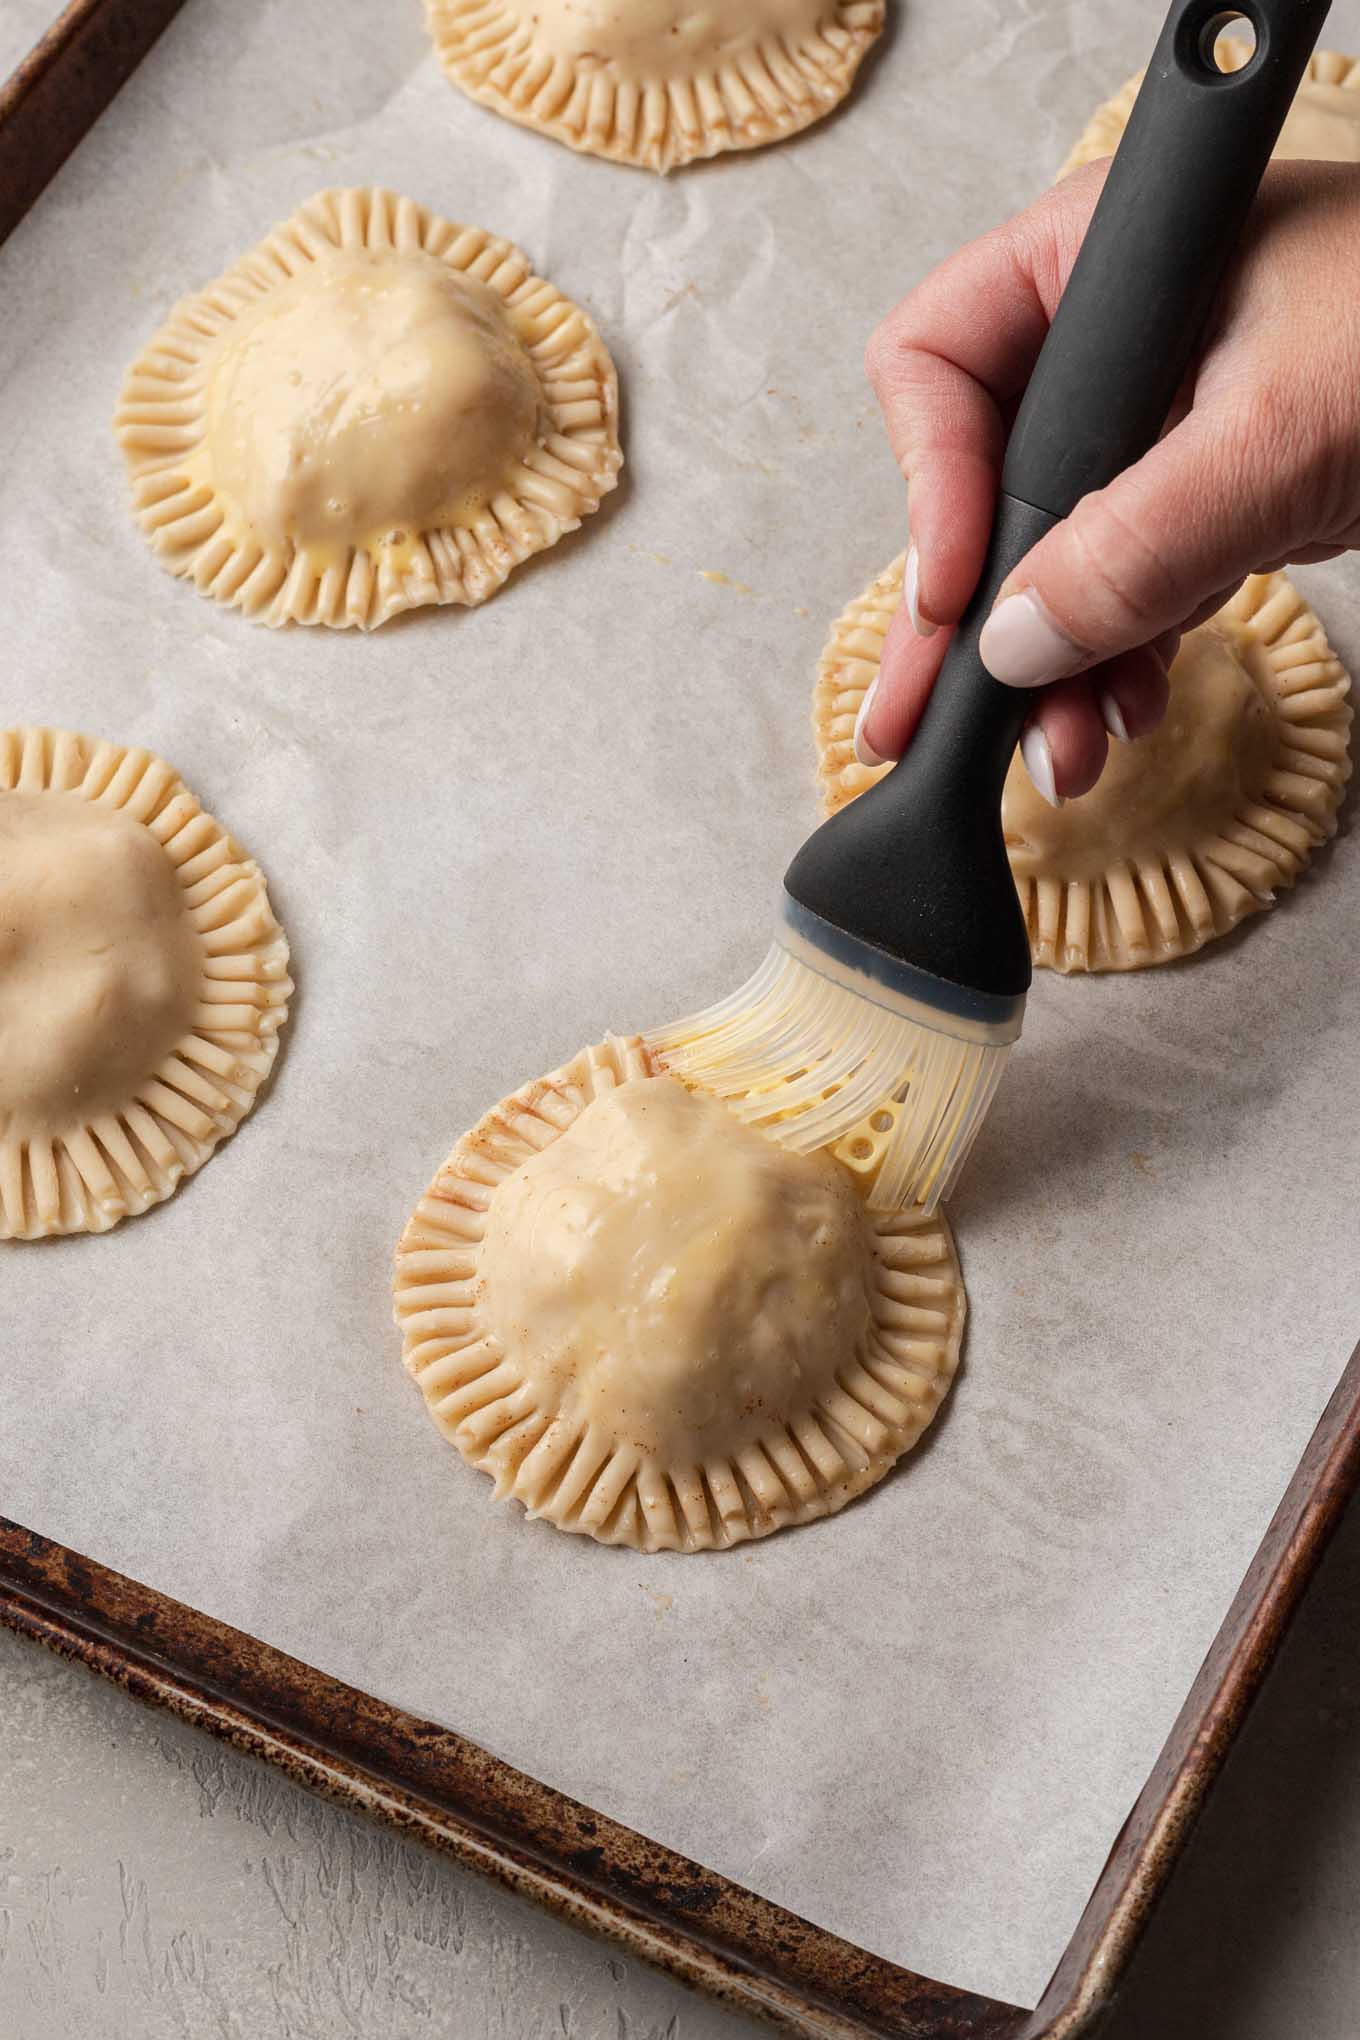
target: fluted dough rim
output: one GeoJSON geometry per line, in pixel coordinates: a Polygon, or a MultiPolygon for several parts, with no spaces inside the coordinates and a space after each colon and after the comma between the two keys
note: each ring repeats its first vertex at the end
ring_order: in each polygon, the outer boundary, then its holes
{"type": "Polygon", "coordinates": [[[136,519],[163,564],[205,594],[271,626],[293,623],[371,630],[405,610],[431,605],[480,603],[497,591],[515,567],[577,528],[616,484],[620,465],[617,376],[610,356],[590,316],[533,270],[522,250],[485,230],[450,223],[409,199],[379,187],[325,190],[308,201],[214,283],[182,299],[128,371],[113,424],[126,460],[136,519]],[[238,534],[210,479],[194,471],[194,458],[205,446],[207,395],[213,345],[243,311],[335,250],[394,255],[407,251],[433,256],[494,290],[515,316],[517,332],[539,384],[546,424],[500,491],[467,528],[418,530],[399,554],[354,544],[339,561],[321,564],[304,546],[238,534]]]}
{"type": "MultiPolygon", "coordinates": [[[[1170,844],[1163,859],[1115,860],[1099,881],[1053,874],[1016,877],[1035,965],[1069,973],[1151,967],[1187,956],[1273,903],[1276,893],[1293,885],[1315,849],[1335,834],[1337,814],[1349,775],[1350,683],[1318,619],[1283,573],[1250,576],[1214,619],[1257,646],[1263,655],[1275,741],[1273,764],[1255,798],[1242,804],[1230,828],[1177,855],[1170,844]]],[[[902,555],[838,616],[822,655],[813,694],[812,717],[822,806],[828,815],[861,794],[890,768],[864,768],[853,756],[853,730],[858,709],[879,667],[884,639],[902,595],[902,555]]]]}
{"type": "Polygon", "coordinates": [[[511,120],[561,141],[578,151],[662,173],[720,153],[763,146],[803,130],[833,110],[848,94],[862,59],[883,30],[886,0],[826,0],[816,33],[795,44],[770,36],[742,56],[696,76],[650,81],[644,86],[614,82],[603,65],[577,68],[535,59],[532,39],[518,15],[495,0],[426,0],[427,21],[444,74],[470,97],[511,120]]]}
{"type": "MultiPolygon", "coordinates": [[[[1083,165],[1111,156],[1116,149],[1126,126],[1144,76],[1141,70],[1124,83],[1117,93],[1098,107],[1062,165],[1058,175],[1060,179],[1083,165]]],[[[1316,51],[1311,55],[1302,83],[1314,82],[1360,91],[1360,60],[1334,51],[1316,51]]],[[[1239,63],[1245,61],[1249,48],[1241,39],[1228,36],[1223,39],[1236,52],[1240,52],[1239,63]]]]}
{"type": "Polygon", "coordinates": [[[120,1109],[107,1111],[78,1128],[41,1140],[0,1135],[0,1240],[26,1240],[82,1232],[101,1232],[169,1197],[250,1111],[275,1059],[291,993],[288,943],[271,910],[263,874],[187,788],[172,766],[151,753],[68,731],[37,727],[0,730],[0,800],[5,793],[71,793],[140,822],[164,851],[183,894],[183,908],[203,944],[197,1006],[191,1027],[120,1109]]]}
{"type": "Polygon", "coordinates": [[[479,1320],[476,1297],[479,1251],[497,1185],[569,1127],[595,1097],[630,1079],[665,1075],[637,1037],[611,1037],[505,1098],[459,1141],[411,1216],[396,1249],[393,1289],[405,1365],[422,1389],[430,1415],[467,1461],[493,1478],[496,1498],[513,1497],[534,1517],[605,1543],[647,1551],[723,1548],[834,1513],[883,1477],[924,1432],[946,1395],[958,1364],[967,1305],[952,1236],[942,1213],[866,1211],[875,1276],[868,1349],[837,1371],[835,1389],[733,1460],[718,1457],[697,1470],[625,1465],[622,1446],[596,1425],[550,1440],[547,1452],[535,1451],[551,1430],[555,1413],[535,1407],[515,1358],[479,1320]]]}

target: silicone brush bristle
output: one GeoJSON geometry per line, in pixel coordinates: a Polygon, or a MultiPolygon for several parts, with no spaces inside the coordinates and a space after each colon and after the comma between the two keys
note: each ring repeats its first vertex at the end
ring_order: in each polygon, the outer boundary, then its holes
{"type": "Polygon", "coordinates": [[[728,998],[646,1036],[649,1046],[676,1076],[723,1099],[741,1119],[800,1152],[851,1142],[876,1158],[870,1200],[884,1209],[918,1202],[928,1214],[953,1183],[985,1118],[1018,1028],[962,1019],[921,998],[920,973],[910,991],[810,949],[786,924],[752,979],[728,998]]]}

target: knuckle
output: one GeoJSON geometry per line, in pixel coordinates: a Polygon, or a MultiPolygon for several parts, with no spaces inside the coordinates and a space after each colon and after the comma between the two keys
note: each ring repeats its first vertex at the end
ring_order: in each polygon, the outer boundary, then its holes
{"type": "Polygon", "coordinates": [[[1294,475],[1306,464],[1306,453],[1294,405],[1270,380],[1253,378],[1251,386],[1242,392],[1229,417],[1222,445],[1229,483],[1258,492],[1267,481],[1284,474],[1294,475]]]}
{"type": "Polygon", "coordinates": [[[865,346],[864,365],[868,380],[880,399],[897,394],[915,380],[912,370],[919,353],[918,339],[911,298],[901,303],[874,328],[865,346]]]}
{"type": "Polygon", "coordinates": [[[895,351],[894,315],[890,315],[873,328],[864,349],[864,370],[871,387],[876,391],[881,391],[887,382],[889,361],[895,351]]]}
{"type": "Polygon", "coordinates": [[[1343,502],[1355,492],[1355,434],[1335,432],[1325,407],[1315,400],[1301,405],[1297,391],[1277,386],[1274,379],[1263,375],[1241,390],[1224,423],[1213,471],[1205,477],[1206,515],[1226,500],[1236,505],[1244,543],[1254,554],[1286,552],[1332,528],[1343,502]]]}
{"type": "Polygon", "coordinates": [[[1288,548],[1315,541],[1343,528],[1354,519],[1360,499],[1356,468],[1360,449],[1353,391],[1317,376],[1304,394],[1291,385],[1254,389],[1237,422],[1238,446],[1252,501],[1260,504],[1265,543],[1288,548]]]}
{"type": "Polygon", "coordinates": [[[1081,500],[1067,522],[1078,585],[1083,589],[1083,606],[1094,607],[1100,626],[1132,644],[1150,636],[1178,612],[1178,580],[1164,549],[1130,512],[1111,499],[1110,491],[1100,491],[1081,500]]]}
{"type": "Polygon", "coordinates": [[[1024,210],[993,231],[1012,271],[1028,279],[1047,315],[1051,317],[1078,254],[1109,166],[1104,161],[1076,169],[1024,210]]]}

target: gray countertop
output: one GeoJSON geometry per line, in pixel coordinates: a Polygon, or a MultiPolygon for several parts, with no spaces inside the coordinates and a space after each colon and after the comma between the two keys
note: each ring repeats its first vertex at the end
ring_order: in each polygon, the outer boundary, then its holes
{"type": "MultiPolygon", "coordinates": [[[[316,1799],[259,1765],[0,1631],[0,2034],[7,2040],[422,2040],[732,2040],[768,2030],[729,2016],[413,1843],[316,1799]]],[[[1130,1978],[1104,2040],[1356,2040],[1360,2021],[1360,1513],[1341,1534],[1130,1978]]]]}

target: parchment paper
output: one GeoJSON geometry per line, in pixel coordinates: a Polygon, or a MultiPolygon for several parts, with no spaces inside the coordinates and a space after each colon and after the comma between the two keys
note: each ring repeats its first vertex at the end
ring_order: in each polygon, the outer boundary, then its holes
{"type": "MultiPolygon", "coordinates": [[[[1184,969],[1082,983],[1039,976],[1020,1053],[954,1210],[973,1312],[964,1374],[927,1447],[844,1517],[722,1557],[641,1559],[523,1523],[438,1437],[402,1370],[387,1297],[390,1251],[408,1210],[457,1134],[492,1100],[606,1030],[646,1024],[735,986],[765,947],[784,862],[815,817],[808,710],[815,660],[832,617],[902,544],[902,494],[860,367],[869,328],[929,263],[1043,186],[1091,109],[1150,49],[1161,9],[951,3],[903,5],[846,113],[786,147],[662,180],[575,156],[470,104],[436,73],[414,0],[378,10],[320,0],[193,0],[1,255],[4,659],[0,719],[76,726],[161,750],[264,863],[294,950],[299,997],[274,1086],[242,1131],[170,1204],[106,1237],[0,1251],[5,1393],[0,1496],[6,1513],[402,1705],[462,1729],[514,1763],[881,1953],[974,1988],[1032,2002],[1061,1948],[1360,1327],[1360,1097],[1355,1052],[1360,860],[1344,838],[1278,911],[1184,969]],[[594,309],[625,388],[626,483],[604,512],[480,611],[429,613],[370,637],[267,633],[164,576],[133,526],[108,421],[125,364],[180,292],[208,280],[316,188],[379,180],[522,243],[543,272],[594,309]]],[[[1299,575],[1349,662],[1360,659],[1360,572],[1348,564],[1299,575]]],[[[1328,40],[1360,47],[1360,6],[1343,5],[1328,40]]]]}

